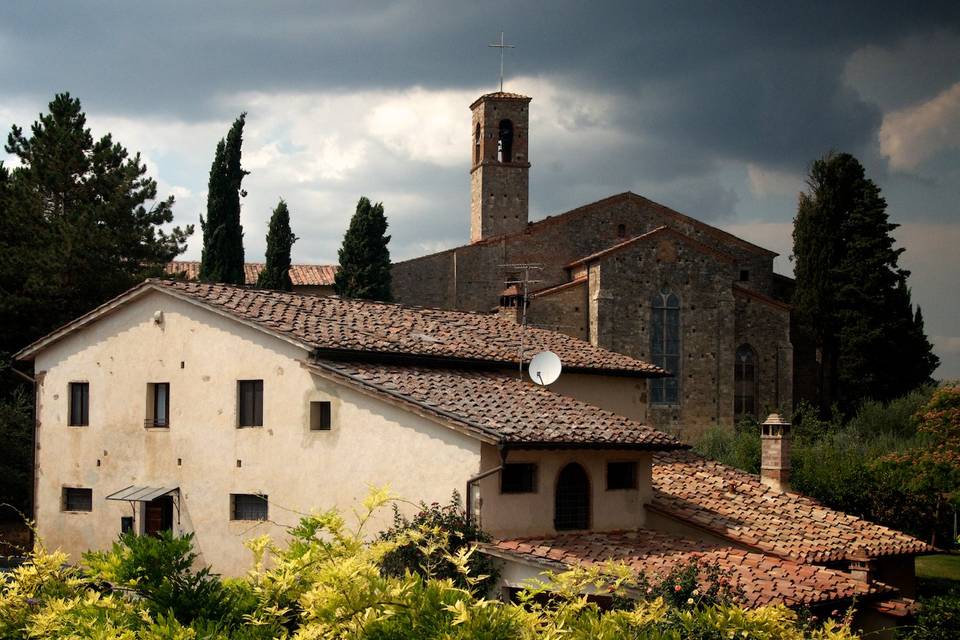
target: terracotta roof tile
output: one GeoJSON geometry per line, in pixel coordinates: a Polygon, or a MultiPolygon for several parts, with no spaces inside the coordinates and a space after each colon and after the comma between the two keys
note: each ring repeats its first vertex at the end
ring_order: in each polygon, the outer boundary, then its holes
{"type": "Polygon", "coordinates": [[[781,558],[667,535],[663,533],[643,529],[629,532],[571,534],[540,538],[523,538],[493,542],[480,548],[559,569],[576,565],[598,565],[610,560],[627,564],[638,573],[649,577],[665,575],[678,564],[697,559],[710,563],[716,562],[723,570],[732,570],[735,582],[744,592],[743,604],[751,607],[778,604],[793,606],[808,606],[859,597],[892,593],[894,589],[880,583],[867,584],[841,571],[817,566],[801,564],[781,558]]]}
{"type": "Polygon", "coordinates": [[[630,419],[569,397],[559,395],[516,376],[492,371],[465,370],[376,363],[360,363],[323,360],[314,364],[335,375],[345,376],[353,381],[413,402],[423,409],[460,421],[466,426],[481,429],[504,444],[537,446],[673,449],[686,447],[671,436],[630,419]]]}
{"type": "Polygon", "coordinates": [[[757,477],[702,457],[689,450],[654,455],[653,476],[654,497],[650,507],[729,539],[777,556],[804,562],[818,563],[847,560],[860,553],[873,557],[891,555],[924,553],[934,550],[929,545],[904,533],[824,507],[812,499],[794,493],[781,493],[763,485],[757,477]]]}
{"type": "Polygon", "coordinates": [[[550,350],[556,353],[568,369],[611,371],[631,375],[662,375],[663,371],[651,364],[603,349],[564,334],[530,327],[524,328],[497,315],[413,307],[396,304],[304,295],[184,281],[150,280],[147,284],[194,300],[286,336],[316,350],[357,351],[511,364],[517,363],[522,332],[525,361],[540,351],[550,350]]]}
{"type": "MultiPolygon", "coordinates": [[[[337,265],[297,264],[293,264],[288,272],[294,286],[333,286],[337,265]]],[[[172,261],[165,266],[165,273],[172,275],[183,273],[185,278],[192,281],[199,280],[200,261],[172,261]]],[[[255,285],[260,271],[265,267],[264,263],[245,263],[244,268],[246,285],[255,285]]]]}

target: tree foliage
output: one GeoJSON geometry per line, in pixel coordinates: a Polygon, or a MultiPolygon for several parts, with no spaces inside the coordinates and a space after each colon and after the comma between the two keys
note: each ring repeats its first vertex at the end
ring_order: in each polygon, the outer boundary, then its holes
{"type": "MultiPolygon", "coordinates": [[[[362,530],[373,512],[388,502],[387,492],[377,491],[366,501],[353,528],[334,510],[303,517],[288,533],[289,542],[281,547],[265,536],[246,542],[253,554],[253,569],[242,579],[222,581],[207,570],[194,568],[190,539],[123,537],[110,551],[86,555],[83,569],[72,566],[63,552],[48,553],[39,544],[24,565],[0,577],[0,636],[5,638],[136,639],[314,638],[451,640],[632,638],[663,639],[751,638],[757,640],[851,640],[854,636],[845,620],[814,625],[803,622],[795,612],[780,605],[747,610],[727,600],[738,592],[721,583],[726,574],[691,563],[650,579],[640,579],[626,566],[611,564],[548,574],[519,595],[522,605],[490,599],[429,572],[386,576],[381,567],[382,558],[403,541],[366,541],[362,530]],[[605,611],[585,593],[608,594],[619,606],[605,611]],[[639,601],[626,598],[639,592],[644,584],[651,591],[639,601]]],[[[464,547],[447,558],[468,585],[477,583],[468,566],[477,549],[464,547]]]]}
{"type": "Polygon", "coordinates": [[[0,167],[0,320],[0,351],[9,353],[96,306],[151,275],[161,275],[163,265],[185,250],[192,226],[164,231],[161,227],[173,221],[173,197],[157,199],[157,183],[147,175],[139,153],[132,155],[108,133],[96,140],[89,129],[79,100],[66,93],[55,95],[47,114],[41,114],[28,132],[13,124],[4,149],[18,158],[19,165],[11,171],[0,167]]]}
{"type": "Polygon", "coordinates": [[[889,400],[929,381],[938,361],[924,332],[921,312],[912,307],[907,281],[909,273],[897,266],[902,249],[895,248],[891,233],[899,226],[889,221],[885,201],[878,186],[866,176],[863,167],[851,154],[830,154],[814,162],[808,178],[809,192],[801,194],[793,232],[796,285],[793,300],[802,330],[810,335],[820,352],[819,405],[825,414],[834,402],[850,412],[865,399],[889,400]]]}
{"type": "Polygon", "coordinates": [[[200,217],[203,234],[203,245],[199,277],[202,281],[245,285],[244,266],[243,231],[240,219],[240,198],[246,195],[241,186],[242,180],[249,173],[241,168],[242,136],[246,113],[242,113],[234,122],[226,138],[219,141],[209,175],[206,218],[200,217]]]}
{"type": "MultiPolygon", "coordinates": [[[[814,499],[828,507],[897,529],[942,546],[949,545],[952,527],[952,506],[960,506],[960,427],[957,422],[960,393],[955,385],[935,390],[926,386],[889,402],[867,401],[849,421],[839,412],[825,420],[814,407],[803,403],[794,414],[790,485],[795,490],[814,499]]],[[[718,428],[708,432],[695,447],[701,454],[752,474],[759,473],[761,458],[759,428],[732,433],[718,428]]]]}
{"type": "Polygon", "coordinates": [[[388,226],[382,203],[373,204],[365,197],[361,197],[344,238],[342,246],[339,251],[339,268],[335,276],[335,289],[338,295],[350,298],[387,301],[391,300],[391,268],[389,251],[387,247],[391,237],[385,234],[388,226]]]}
{"type": "Polygon", "coordinates": [[[0,451],[0,522],[19,519],[19,514],[31,513],[31,490],[33,482],[33,402],[26,387],[18,386],[8,395],[0,398],[0,442],[4,443],[0,451]]]}
{"type": "Polygon", "coordinates": [[[291,249],[294,242],[298,239],[291,230],[289,211],[286,203],[281,199],[272,214],[266,238],[266,256],[265,265],[258,277],[257,288],[292,291],[292,284],[289,274],[291,263],[291,249]]]}

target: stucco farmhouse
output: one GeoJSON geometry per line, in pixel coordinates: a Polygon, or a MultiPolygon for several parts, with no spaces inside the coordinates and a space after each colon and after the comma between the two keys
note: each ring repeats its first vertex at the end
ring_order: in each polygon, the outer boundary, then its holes
{"type": "Polygon", "coordinates": [[[469,514],[497,539],[482,550],[500,560],[504,593],[546,568],[615,559],[646,572],[658,571],[676,559],[702,556],[734,571],[750,604],[778,603],[831,610],[858,599],[862,626],[888,625],[890,616],[908,612],[913,588],[913,556],[930,548],[904,534],[831,510],[783,489],[789,470],[781,450],[788,440],[785,424],[773,420],[765,444],[765,481],[702,459],[672,436],[647,426],[646,384],[665,374],[661,368],[556,332],[521,326],[500,316],[179,281],[149,280],[18,352],[16,359],[33,362],[37,385],[36,520],[43,541],[73,553],[108,546],[121,530],[193,532],[202,561],[227,574],[238,574],[249,566],[243,539],[266,532],[280,539],[302,512],[334,506],[347,510],[366,495],[369,485],[389,485],[396,494],[415,500],[445,501],[455,489],[466,496],[469,514]],[[521,363],[547,348],[562,357],[566,372],[547,390],[520,376],[521,363]]]}

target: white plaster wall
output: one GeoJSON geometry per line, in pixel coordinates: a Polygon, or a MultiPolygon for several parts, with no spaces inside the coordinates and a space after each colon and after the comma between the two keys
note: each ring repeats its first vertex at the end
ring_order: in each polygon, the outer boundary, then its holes
{"type": "MultiPolygon", "coordinates": [[[[241,546],[244,539],[267,532],[282,539],[284,525],[296,524],[298,513],[335,506],[348,513],[367,493],[369,485],[389,484],[395,493],[407,499],[444,502],[480,469],[480,443],[448,428],[309,373],[296,362],[308,355],[299,347],[163,293],[152,292],[42,351],[34,362],[38,377],[38,418],[37,520],[40,536],[49,547],[61,547],[76,559],[83,550],[107,548],[120,532],[120,516],[132,515],[129,503],[104,500],[105,496],[130,485],[180,486],[181,518],[177,530],[195,532],[200,559],[226,575],[237,575],[249,569],[249,553],[241,546]],[[264,427],[237,429],[236,388],[238,379],[264,379],[264,427]],[[269,496],[269,523],[230,522],[230,493],[262,493],[269,496]],[[170,382],[170,429],[144,429],[148,382],[170,382]],[[69,382],[90,382],[89,427],[67,427],[69,382]],[[93,488],[92,513],[62,513],[60,492],[65,485],[93,488]],[[332,401],[332,431],[309,431],[309,401],[332,401]],[[163,310],[164,322],[158,326],[151,320],[155,311],[163,310]]],[[[371,534],[388,525],[392,514],[386,511],[366,529],[371,534]]]]}
{"type": "MultiPolygon", "coordinates": [[[[538,535],[552,535],[559,533],[553,528],[555,489],[558,476],[564,465],[573,462],[580,463],[588,474],[591,490],[591,531],[629,530],[644,526],[646,518],[645,504],[652,499],[651,476],[651,456],[648,452],[624,450],[572,450],[510,450],[507,455],[507,463],[533,462],[537,464],[536,493],[500,494],[500,473],[487,477],[479,482],[480,506],[480,521],[483,528],[497,538],[538,535]],[[637,461],[637,490],[608,490],[606,486],[606,462],[637,461]]],[[[481,468],[490,469],[500,465],[500,456],[495,446],[483,445],[481,468]]]]}

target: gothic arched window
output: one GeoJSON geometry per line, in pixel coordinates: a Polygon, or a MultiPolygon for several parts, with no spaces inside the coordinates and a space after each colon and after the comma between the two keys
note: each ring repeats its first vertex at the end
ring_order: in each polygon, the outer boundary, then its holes
{"type": "Polygon", "coordinates": [[[479,164],[481,160],[481,128],[479,123],[475,127],[474,146],[474,164],[479,164]]]}
{"type": "Polygon", "coordinates": [[[555,514],[554,525],[556,530],[582,530],[589,529],[590,523],[590,486],[587,474],[583,467],[576,463],[571,463],[562,468],[559,474],[556,486],[555,501],[555,514]]]}
{"type": "Polygon", "coordinates": [[[650,402],[658,404],[675,404],[679,403],[680,357],[680,298],[664,287],[651,301],[651,334],[651,359],[652,363],[672,373],[672,378],[658,378],[651,380],[650,402]]]}
{"type": "Polygon", "coordinates": [[[498,146],[499,156],[499,161],[507,163],[512,162],[513,125],[511,120],[505,119],[500,121],[499,126],[499,142],[498,146]]]}
{"type": "Polygon", "coordinates": [[[757,365],[757,356],[755,351],[749,344],[743,344],[736,350],[735,359],[734,417],[736,422],[748,416],[757,417],[757,388],[758,384],[757,365]]]}

